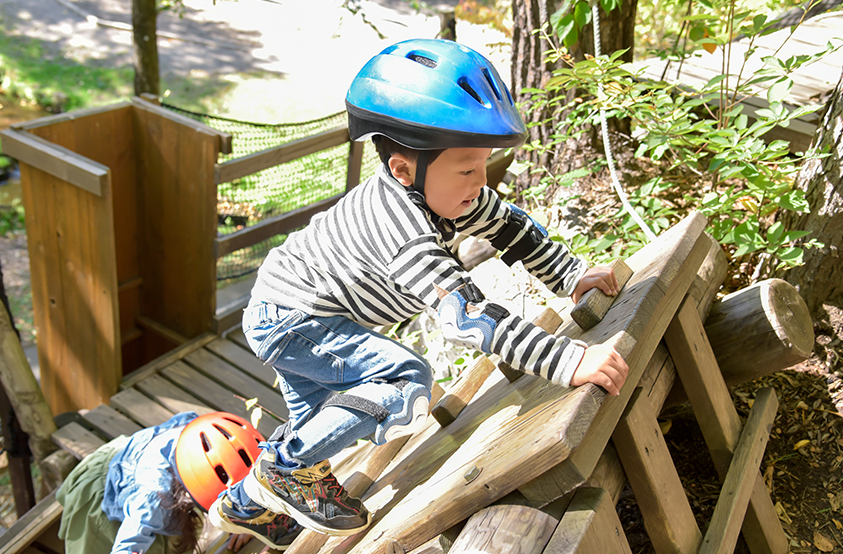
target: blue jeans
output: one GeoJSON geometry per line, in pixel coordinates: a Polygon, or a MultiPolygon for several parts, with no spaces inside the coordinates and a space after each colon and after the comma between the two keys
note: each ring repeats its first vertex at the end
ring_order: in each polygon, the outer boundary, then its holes
{"type": "Polygon", "coordinates": [[[403,425],[411,416],[413,402],[422,394],[429,400],[433,379],[432,369],[425,360],[410,349],[345,317],[313,317],[301,311],[263,303],[249,306],[244,313],[242,324],[247,341],[260,360],[274,368],[278,375],[282,392],[290,412],[290,421],[277,429],[268,441],[285,460],[308,468],[335,455],[361,438],[368,438],[381,445],[386,429],[393,425],[403,425]],[[380,422],[370,413],[340,405],[324,405],[340,391],[373,402],[389,411],[389,415],[380,422]]]}

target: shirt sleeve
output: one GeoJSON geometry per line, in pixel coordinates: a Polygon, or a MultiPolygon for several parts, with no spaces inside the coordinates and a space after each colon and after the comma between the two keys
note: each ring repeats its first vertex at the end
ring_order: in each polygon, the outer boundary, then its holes
{"type": "MultiPolygon", "coordinates": [[[[502,309],[493,311],[506,314],[494,324],[490,339],[492,353],[499,355],[507,363],[523,372],[542,376],[555,383],[567,386],[584,353],[584,346],[565,337],[557,337],[526,321],[502,309]]],[[[427,305],[439,311],[440,301],[445,295],[466,287],[472,287],[479,291],[465,272],[447,250],[439,245],[435,234],[427,234],[409,240],[400,251],[390,266],[391,277],[397,284],[409,290],[427,305]]],[[[484,299],[477,305],[489,302],[484,299]]]]}
{"type": "Polygon", "coordinates": [[[164,531],[165,518],[160,507],[160,498],[157,492],[146,489],[140,489],[127,499],[124,505],[124,518],[118,530],[112,550],[112,554],[126,554],[147,552],[155,541],[156,535],[164,531]]]}
{"type": "Polygon", "coordinates": [[[547,286],[549,290],[558,296],[569,296],[573,292],[587,268],[587,264],[571,254],[565,245],[542,235],[531,218],[519,216],[508,203],[500,201],[496,193],[488,187],[484,187],[472,208],[456,220],[457,230],[461,233],[488,240],[500,251],[519,247],[525,243],[533,245],[520,257],[525,269],[547,286]],[[527,240],[532,236],[536,237],[535,241],[527,240]]]}

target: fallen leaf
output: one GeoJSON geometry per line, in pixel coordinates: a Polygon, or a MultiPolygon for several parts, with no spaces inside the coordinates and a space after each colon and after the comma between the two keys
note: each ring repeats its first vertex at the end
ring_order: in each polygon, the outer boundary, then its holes
{"type": "Polygon", "coordinates": [[[818,531],[814,531],[813,538],[814,546],[823,552],[832,552],[834,549],[834,544],[826,537],[818,531]]]}
{"type": "Polygon", "coordinates": [[[843,530],[843,524],[841,524],[841,522],[836,519],[832,518],[832,520],[838,530],[843,530]]]}
{"type": "Polygon", "coordinates": [[[777,501],[774,507],[777,514],[780,520],[788,524],[792,524],[792,521],[780,501],[777,501]]]}
{"type": "Polygon", "coordinates": [[[665,420],[660,420],[658,421],[662,435],[666,435],[670,430],[672,426],[672,421],[671,419],[667,419],[665,420]]]}
{"type": "Polygon", "coordinates": [[[798,450],[809,444],[810,444],[810,440],[806,439],[803,439],[798,442],[794,445],[793,450],[798,450]]]}

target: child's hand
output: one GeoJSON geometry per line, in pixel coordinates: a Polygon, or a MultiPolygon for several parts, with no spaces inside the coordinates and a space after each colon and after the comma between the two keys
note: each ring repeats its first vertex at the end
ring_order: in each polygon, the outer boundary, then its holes
{"type": "Polygon", "coordinates": [[[587,348],[579,365],[572,376],[570,384],[575,387],[590,382],[600,386],[612,395],[617,396],[627,376],[629,368],[624,359],[613,349],[598,344],[587,348]]]}
{"type": "Polygon", "coordinates": [[[589,290],[596,287],[603,291],[606,295],[613,296],[618,294],[620,287],[613,268],[609,267],[594,267],[588,269],[580,280],[577,286],[571,295],[573,302],[577,303],[582,296],[589,290]]]}

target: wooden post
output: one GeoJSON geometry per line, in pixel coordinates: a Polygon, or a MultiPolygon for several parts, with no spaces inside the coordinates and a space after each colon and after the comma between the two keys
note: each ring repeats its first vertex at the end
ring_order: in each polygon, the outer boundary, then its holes
{"type": "MultiPolygon", "coordinates": [[[[679,309],[665,333],[664,338],[686,391],[718,473],[724,478],[737,445],[741,428],[740,419],[729,394],[699,315],[691,305],[685,302],[679,309]]],[[[788,543],[761,475],[756,471],[751,479],[752,487],[751,498],[742,529],[748,545],[753,554],[785,554],[788,550],[788,543]]]]}

